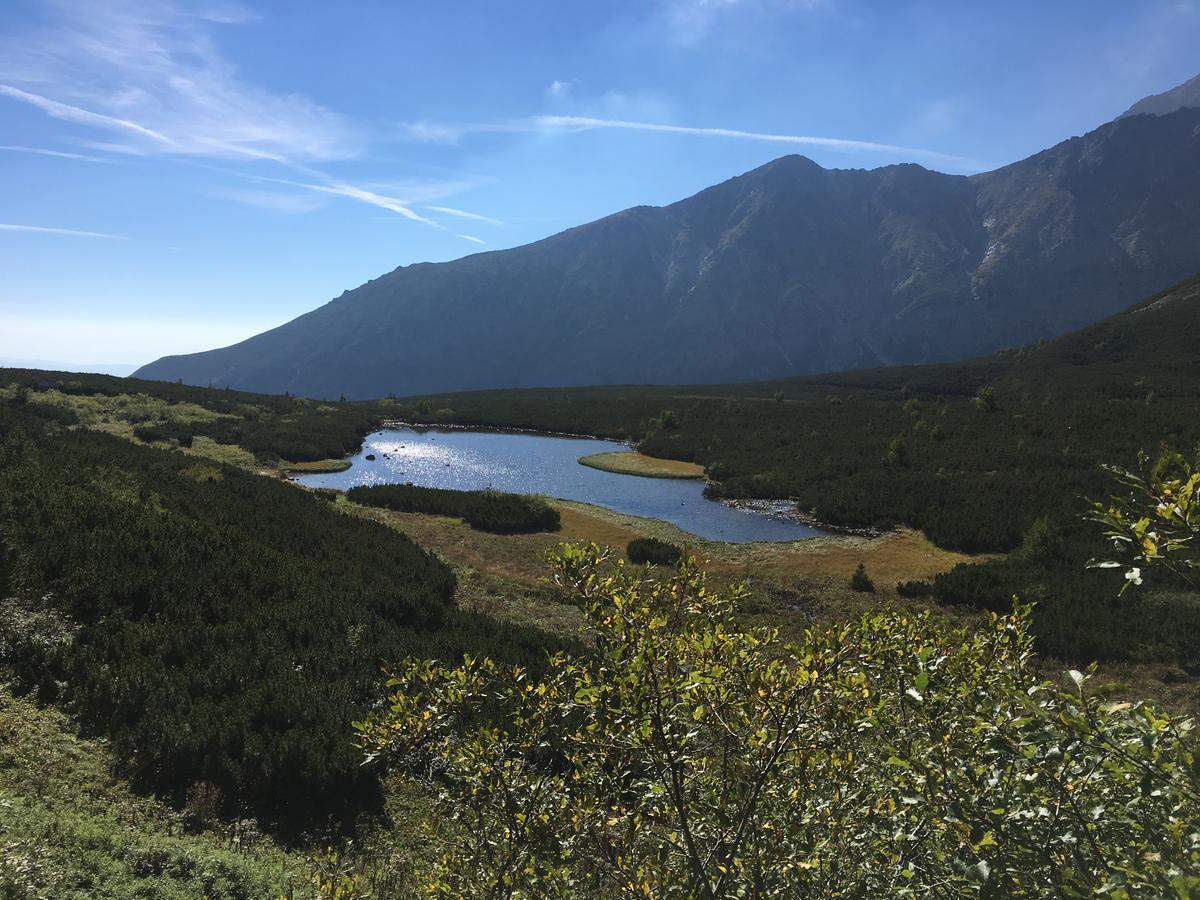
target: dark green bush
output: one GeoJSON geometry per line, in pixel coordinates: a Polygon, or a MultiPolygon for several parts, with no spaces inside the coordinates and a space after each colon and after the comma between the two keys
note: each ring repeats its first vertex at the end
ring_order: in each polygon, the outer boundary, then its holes
{"type": "Polygon", "coordinates": [[[1034,523],[1018,551],[1005,558],[958,566],[933,578],[933,596],[937,603],[1001,612],[1011,610],[1014,596],[1035,604],[1031,625],[1041,653],[1081,663],[1097,659],[1165,662],[1195,667],[1191,661],[1200,658],[1200,595],[1180,591],[1163,572],[1144,572],[1145,589],[1117,597],[1110,571],[1087,568],[1089,560],[1103,551],[1101,535],[1089,523],[1048,519],[1034,523]]]}
{"type": "Polygon", "coordinates": [[[875,593],[875,585],[868,575],[865,568],[865,564],[860,562],[849,580],[849,585],[851,589],[857,592],[868,593],[875,593]]]}
{"type": "Polygon", "coordinates": [[[183,447],[192,447],[194,439],[194,427],[192,423],[158,423],[154,424],[140,424],[133,429],[135,438],[147,442],[161,442],[174,441],[183,447]]]}
{"type": "Polygon", "coordinates": [[[933,583],[933,597],[942,605],[960,605],[995,612],[1003,612],[1011,608],[1013,596],[1011,579],[1007,577],[1007,567],[987,564],[979,565],[963,563],[957,565],[948,572],[937,575],[933,583]]]}
{"type": "Polygon", "coordinates": [[[1036,519],[1025,533],[1021,545],[1014,553],[1021,558],[1036,565],[1044,566],[1051,565],[1063,555],[1065,548],[1063,536],[1058,529],[1053,526],[1048,518],[1044,516],[1036,519]]]}
{"type": "Polygon", "coordinates": [[[462,519],[475,529],[497,533],[514,533],[558,530],[560,523],[560,513],[540,498],[494,491],[460,491],[425,487],[409,484],[394,484],[356,487],[347,491],[347,497],[354,502],[401,511],[450,516],[462,519]]]}
{"type": "Polygon", "coordinates": [[[682,549],[675,544],[655,538],[637,538],[627,543],[626,554],[629,560],[637,564],[674,565],[678,563],[682,555],[682,549]]]}
{"type": "Polygon", "coordinates": [[[453,575],[440,561],[391,528],[340,513],[311,492],[225,466],[219,479],[195,478],[195,458],[94,432],[60,430],[0,406],[0,544],[8,548],[9,581],[19,600],[0,623],[0,645],[20,684],[63,686],[85,728],[107,734],[132,779],[182,802],[191,785],[207,781],[257,815],[293,828],[356,812],[377,794],[377,774],[361,766],[347,730],[377,695],[380,666],[415,654],[457,659],[465,652],[495,652],[536,668],[550,642],[542,633],[455,609],[453,575]]]}
{"type": "Polygon", "coordinates": [[[922,598],[932,596],[933,590],[932,585],[926,581],[915,580],[896,583],[896,595],[907,598],[922,598]]]}
{"type": "Polygon", "coordinates": [[[612,574],[606,554],[569,546],[556,558],[556,580],[576,593],[597,649],[586,657],[557,656],[544,682],[483,659],[461,668],[414,660],[394,675],[391,698],[357,729],[367,753],[408,766],[437,792],[442,819],[462,823],[441,858],[422,873],[442,896],[606,897],[823,898],[1193,898],[1197,897],[1198,750],[1191,721],[1139,702],[1117,702],[1084,671],[1070,670],[1067,690],[1042,678],[1032,656],[1027,606],[968,629],[949,628],[930,615],[894,611],[863,615],[837,628],[812,627],[788,645],[772,627],[748,628],[738,616],[739,592],[712,589],[697,566],[681,566],[673,579],[647,579],[630,567],[612,574]],[[482,703],[506,710],[500,724],[473,722],[482,703]]]}

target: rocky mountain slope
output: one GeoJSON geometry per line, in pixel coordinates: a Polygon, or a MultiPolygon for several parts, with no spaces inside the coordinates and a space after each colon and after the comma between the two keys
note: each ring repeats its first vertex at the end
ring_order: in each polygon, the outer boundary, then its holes
{"type": "Polygon", "coordinates": [[[295,320],[229,348],[158,360],[136,372],[139,377],[326,397],[366,397],[499,387],[750,381],[805,373],[960,358],[1054,336],[1102,318],[1200,269],[1200,108],[1166,110],[1162,115],[1131,114],[1002,169],[970,177],[945,175],[910,164],[867,170],[826,170],[802,156],[785,157],[669,206],[633,208],[526,246],[440,263],[400,267],[295,320]]]}
{"type": "Polygon", "coordinates": [[[1145,98],[1132,106],[1123,114],[1121,118],[1141,114],[1164,115],[1185,107],[1190,108],[1200,107],[1200,74],[1170,90],[1145,98]]]}

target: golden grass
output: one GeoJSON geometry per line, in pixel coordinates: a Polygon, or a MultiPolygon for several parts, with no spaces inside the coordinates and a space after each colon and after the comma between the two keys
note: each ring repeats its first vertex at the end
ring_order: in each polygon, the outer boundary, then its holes
{"type": "Polygon", "coordinates": [[[284,464],[286,471],[294,473],[314,474],[333,473],[342,472],[352,467],[349,459],[325,459],[316,461],[304,462],[288,462],[284,464]]]}
{"type": "Polygon", "coordinates": [[[735,566],[778,575],[822,575],[847,579],[861,561],[866,566],[868,573],[878,586],[893,587],[897,582],[928,579],[961,563],[975,563],[997,558],[995,554],[973,556],[940,548],[933,544],[920,532],[909,529],[901,529],[876,537],[833,535],[780,544],[721,545],[713,560],[718,567],[735,566]]]}
{"type": "Polygon", "coordinates": [[[934,547],[918,532],[903,530],[877,538],[830,536],[786,543],[731,544],[701,540],[664,521],[634,516],[575,501],[550,500],[562,518],[559,532],[505,535],[476,531],[458,519],[357,506],[341,497],[337,506],[345,512],[370,518],[393,527],[434,552],[454,569],[459,579],[457,602],[464,608],[566,634],[577,634],[584,622],[578,610],[561,603],[547,587],[546,553],[562,542],[593,542],[622,553],[628,541],[645,535],[687,545],[705,565],[715,583],[749,582],[755,595],[752,617],[791,628],[855,617],[867,610],[896,605],[914,609],[926,604],[895,597],[895,582],[928,578],[961,562],[984,560],[934,547]],[[878,587],[878,594],[858,594],[848,589],[849,576],[861,560],[878,587]]]}
{"type": "Polygon", "coordinates": [[[903,528],[877,537],[832,535],[789,542],[761,542],[742,544],[706,541],[659,520],[642,518],[572,501],[553,501],[562,518],[562,538],[569,540],[591,541],[621,549],[634,537],[652,537],[690,546],[698,557],[708,560],[712,571],[757,573],[781,576],[805,575],[847,578],[862,561],[877,585],[890,587],[901,581],[928,579],[961,563],[974,563],[996,558],[994,554],[969,555],[943,549],[928,541],[921,532],[903,528]]]}
{"type": "Polygon", "coordinates": [[[636,451],[627,452],[617,451],[594,454],[583,457],[578,461],[583,465],[602,470],[622,474],[673,479],[695,479],[704,477],[704,467],[695,463],[651,457],[636,451]]]}
{"type": "Polygon", "coordinates": [[[664,520],[637,516],[582,502],[556,499],[549,502],[560,512],[562,523],[560,533],[565,539],[575,541],[589,541],[623,550],[626,543],[636,537],[653,537],[679,544],[687,544],[694,547],[706,546],[710,543],[664,520]]]}
{"type": "Polygon", "coordinates": [[[785,577],[794,576],[816,576],[847,579],[861,561],[879,588],[893,587],[897,582],[929,578],[960,563],[981,562],[994,556],[973,556],[937,548],[920,533],[906,528],[875,538],[833,535],[783,543],[732,544],[702,540],[662,521],[629,515],[579,502],[555,500],[550,502],[561,514],[561,527],[558,532],[511,535],[500,535],[474,530],[460,520],[437,516],[363,508],[342,500],[346,507],[388,523],[454,563],[496,576],[529,584],[538,583],[545,575],[545,553],[560,542],[592,542],[622,551],[628,542],[637,537],[654,537],[689,546],[716,573],[785,577]]]}

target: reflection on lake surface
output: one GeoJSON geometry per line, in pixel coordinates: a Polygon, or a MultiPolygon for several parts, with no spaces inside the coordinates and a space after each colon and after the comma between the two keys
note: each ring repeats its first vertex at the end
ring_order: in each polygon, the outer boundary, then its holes
{"type": "Polygon", "coordinates": [[[538,494],[600,505],[619,512],[662,519],[702,538],[739,543],[754,541],[791,541],[825,533],[801,524],[734,508],[702,497],[703,480],[674,480],[625,475],[588,468],[578,463],[579,457],[600,452],[630,451],[626,445],[608,441],[523,433],[399,429],[373,433],[352,460],[351,468],[340,473],[303,475],[296,480],[308,486],[344,489],[360,485],[412,482],[417,485],[465,490],[491,488],[507,492],[538,494]]]}

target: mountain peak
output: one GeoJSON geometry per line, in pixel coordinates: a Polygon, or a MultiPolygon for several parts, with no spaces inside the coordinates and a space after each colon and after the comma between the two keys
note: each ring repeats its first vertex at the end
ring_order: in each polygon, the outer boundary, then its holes
{"type": "Polygon", "coordinates": [[[397,269],[302,317],[230,348],[160,360],[141,369],[137,376],[322,397],[375,397],[508,387],[749,381],[886,363],[914,363],[969,356],[1053,336],[1096,320],[1195,271],[1200,240],[1200,174],[1195,151],[1200,109],[1140,116],[1119,127],[1104,128],[992,173],[964,179],[909,164],[873,169],[824,169],[800,155],[785,156],[668,206],[633,208],[522,247],[397,269]]]}
{"type": "Polygon", "coordinates": [[[769,161],[734,178],[734,180],[741,179],[752,179],[783,174],[792,176],[806,172],[827,172],[824,168],[808,157],[798,154],[789,154],[769,161]]]}
{"type": "Polygon", "coordinates": [[[1184,108],[1200,107],[1200,74],[1183,83],[1164,92],[1147,97],[1134,104],[1118,118],[1124,118],[1140,114],[1167,115],[1184,108]]]}

